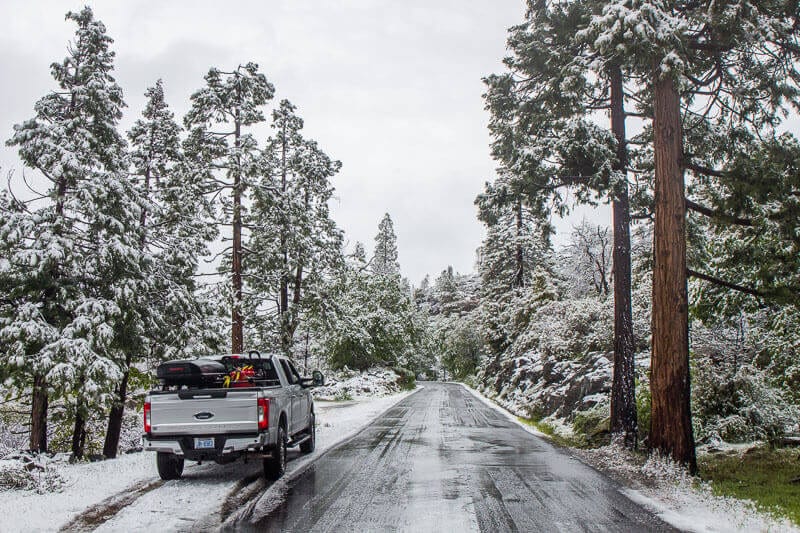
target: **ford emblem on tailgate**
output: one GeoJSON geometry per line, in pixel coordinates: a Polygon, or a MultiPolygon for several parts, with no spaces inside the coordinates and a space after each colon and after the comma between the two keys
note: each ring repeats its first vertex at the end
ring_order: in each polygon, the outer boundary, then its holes
{"type": "Polygon", "coordinates": [[[194,417],[199,420],[206,420],[210,419],[214,417],[214,414],[210,412],[201,412],[196,414],[195,413],[194,417]]]}

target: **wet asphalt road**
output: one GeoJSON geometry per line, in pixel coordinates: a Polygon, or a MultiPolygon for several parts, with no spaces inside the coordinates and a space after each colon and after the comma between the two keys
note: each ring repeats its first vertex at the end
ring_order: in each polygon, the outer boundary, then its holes
{"type": "Polygon", "coordinates": [[[541,439],[523,430],[459,385],[426,383],[424,388],[396,405],[350,440],[322,456],[297,477],[275,487],[252,505],[236,525],[236,529],[267,531],[416,531],[462,532],[467,531],[672,531],[669,526],[619,493],[612,481],[541,439]]]}

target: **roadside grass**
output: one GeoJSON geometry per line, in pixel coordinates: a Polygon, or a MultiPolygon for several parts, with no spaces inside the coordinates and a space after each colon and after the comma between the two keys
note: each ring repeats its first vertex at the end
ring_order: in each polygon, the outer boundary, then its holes
{"type": "Polygon", "coordinates": [[[710,482],[713,492],[718,495],[752,500],[760,510],[788,518],[800,526],[800,450],[791,448],[771,449],[765,447],[749,450],[745,453],[723,454],[704,454],[697,459],[701,478],[710,482]]]}
{"type": "Polygon", "coordinates": [[[559,433],[554,425],[536,419],[521,417],[516,417],[519,421],[529,426],[533,427],[550,438],[556,444],[563,447],[568,447],[581,448],[585,447],[585,443],[578,439],[565,436],[559,433]]]}

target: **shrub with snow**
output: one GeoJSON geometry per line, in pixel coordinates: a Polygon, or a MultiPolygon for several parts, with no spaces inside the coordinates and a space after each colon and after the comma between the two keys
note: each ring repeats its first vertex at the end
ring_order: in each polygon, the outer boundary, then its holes
{"type": "Polygon", "coordinates": [[[0,459],[0,490],[30,490],[41,494],[49,492],[60,491],[65,483],[55,466],[56,461],[42,454],[37,455],[22,452],[9,454],[0,459]]]}
{"type": "Polygon", "coordinates": [[[785,395],[779,388],[769,382],[765,372],[749,364],[733,367],[716,363],[708,358],[697,358],[694,373],[693,405],[695,428],[699,442],[723,441],[735,443],[759,440],[772,441],[784,435],[791,426],[796,423],[799,409],[786,400],[785,395]]]}

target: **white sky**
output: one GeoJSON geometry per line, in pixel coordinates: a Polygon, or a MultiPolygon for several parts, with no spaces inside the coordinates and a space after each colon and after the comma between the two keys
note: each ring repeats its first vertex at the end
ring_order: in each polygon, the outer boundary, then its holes
{"type": "MultiPolygon", "coordinates": [[[[489,155],[488,115],[483,109],[481,77],[501,70],[507,28],[523,20],[523,0],[378,0],[146,1],[75,2],[3,0],[0,4],[0,140],[9,139],[13,125],[33,116],[33,103],[55,85],[49,73],[49,63],[63,59],[75,25],[64,21],[64,14],[88,4],[107,27],[117,53],[116,76],[125,93],[128,106],[122,125],[126,130],[143,109],[145,88],[163,77],[167,99],[180,120],[187,110],[189,95],[203,85],[203,76],[212,65],[224,69],[255,60],[276,88],[275,104],[284,97],[292,101],[305,121],[305,136],[315,139],[330,156],[343,162],[342,172],[333,180],[338,196],[332,207],[335,220],[345,230],[350,246],[358,239],[371,251],[378,223],[385,211],[395,220],[402,272],[416,285],[427,272],[434,277],[449,264],[462,273],[470,271],[483,233],[473,202],[486,180],[492,179],[495,166],[489,155]]],[[[1,146],[0,168],[22,170],[15,150],[1,146]]]]}

